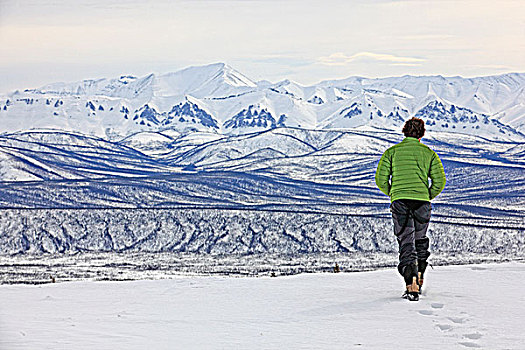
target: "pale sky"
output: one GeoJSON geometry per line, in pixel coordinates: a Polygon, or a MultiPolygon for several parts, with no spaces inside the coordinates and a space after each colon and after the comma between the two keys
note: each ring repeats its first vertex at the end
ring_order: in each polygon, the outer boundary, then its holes
{"type": "Polygon", "coordinates": [[[289,0],[179,0],[175,1],[97,0],[0,0],[0,92],[41,86],[47,83],[117,76],[128,74],[140,76],[150,73],[168,73],[188,66],[220,62],[226,62],[255,81],[265,79],[274,82],[287,78],[306,85],[325,80],[352,76],[379,77],[409,75],[479,76],[525,71],[525,0],[460,0],[456,1],[438,0],[345,0],[303,1],[289,0]]]}

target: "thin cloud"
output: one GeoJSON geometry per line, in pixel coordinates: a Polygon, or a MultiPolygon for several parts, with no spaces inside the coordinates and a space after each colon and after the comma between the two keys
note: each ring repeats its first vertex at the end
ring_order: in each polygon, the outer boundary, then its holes
{"type": "Polygon", "coordinates": [[[384,54],[368,52],[360,52],[353,55],[348,56],[341,52],[337,52],[327,56],[320,57],[318,60],[319,63],[326,65],[340,65],[338,66],[345,65],[358,61],[371,62],[381,62],[393,65],[419,65],[427,60],[421,58],[398,56],[390,54],[384,54]]]}
{"type": "Polygon", "coordinates": [[[391,63],[390,66],[394,66],[411,67],[420,66],[423,64],[421,63],[391,63]]]}

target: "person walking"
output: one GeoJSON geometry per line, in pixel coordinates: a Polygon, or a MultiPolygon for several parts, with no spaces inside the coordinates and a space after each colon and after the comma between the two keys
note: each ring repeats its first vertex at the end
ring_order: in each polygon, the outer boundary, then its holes
{"type": "Polygon", "coordinates": [[[424,120],[414,117],[406,121],[402,130],[405,137],[402,141],[386,150],[380,159],[375,176],[375,181],[379,189],[391,198],[391,210],[394,227],[394,232],[399,245],[399,260],[398,271],[403,276],[406,286],[404,297],[412,301],[417,301],[423,284],[425,271],[428,264],[427,260],[430,255],[429,248],[429,239],[426,235],[431,215],[431,201],[444,189],[446,181],[443,165],[437,154],[427,146],[420,142],[425,132],[424,120]]]}

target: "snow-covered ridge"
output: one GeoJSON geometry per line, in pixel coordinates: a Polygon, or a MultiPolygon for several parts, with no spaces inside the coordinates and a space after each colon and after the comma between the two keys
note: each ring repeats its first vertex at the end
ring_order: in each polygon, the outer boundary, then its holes
{"type": "Polygon", "coordinates": [[[0,98],[0,132],[13,132],[35,128],[57,128],[116,140],[143,131],[154,132],[170,130],[174,132],[212,132],[220,134],[240,134],[286,126],[313,129],[342,129],[368,126],[390,130],[399,128],[408,117],[419,116],[426,120],[428,131],[444,131],[482,136],[491,139],[525,141],[525,74],[516,73],[467,79],[459,77],[425,76],[410,76],[376,79],[353,77],[339,80],[323,81],[313,86],[303,86],[287,79],[274,84],[264,81],[257,83],[223,62],[209,65],[191,67],[172,73],[137,77],[128,75],[70,83],[54,83],[40,88],[14,92],[0,98]]]}
{"type": "MultiPolygon", "coordinates": [[[[314,130],[280,128],[237,135],[224,135],[214,132],[148,132],[138,133],[115,142],[85,135],[54,130],[42,130],[0,135],[0,204],[3,213],[0,222],[0,254],[96,251],[183,252],[229,254],[272,253],[279,254],[349,252],[395,252],[395,242],[389,228],[388,198],[377,189],[374,182],[375,169],[383,151],[401,139],[401,134],[378,129],[314,130]]],[[[523,142],[499,141],[447,132],[432,132],[422,140],[439,154],[446,168],[447,184],[445,190],[433,203],[433,222],[430,235],[437,238],[433,251],[523,254],[525,180],[522,175],[525,165],[523,142]]]]}

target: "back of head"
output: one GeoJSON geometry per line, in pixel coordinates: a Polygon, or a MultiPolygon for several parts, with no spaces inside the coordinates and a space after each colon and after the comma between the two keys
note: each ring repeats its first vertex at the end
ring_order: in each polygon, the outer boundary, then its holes
{"type": "Polygon", "coordinates": [[[402,132],[404,133],[405,137],[411,137],[419,139],[423,137],[425,130],[424,121],[421,119],[414,117],[405,122],[402,132]]]}

